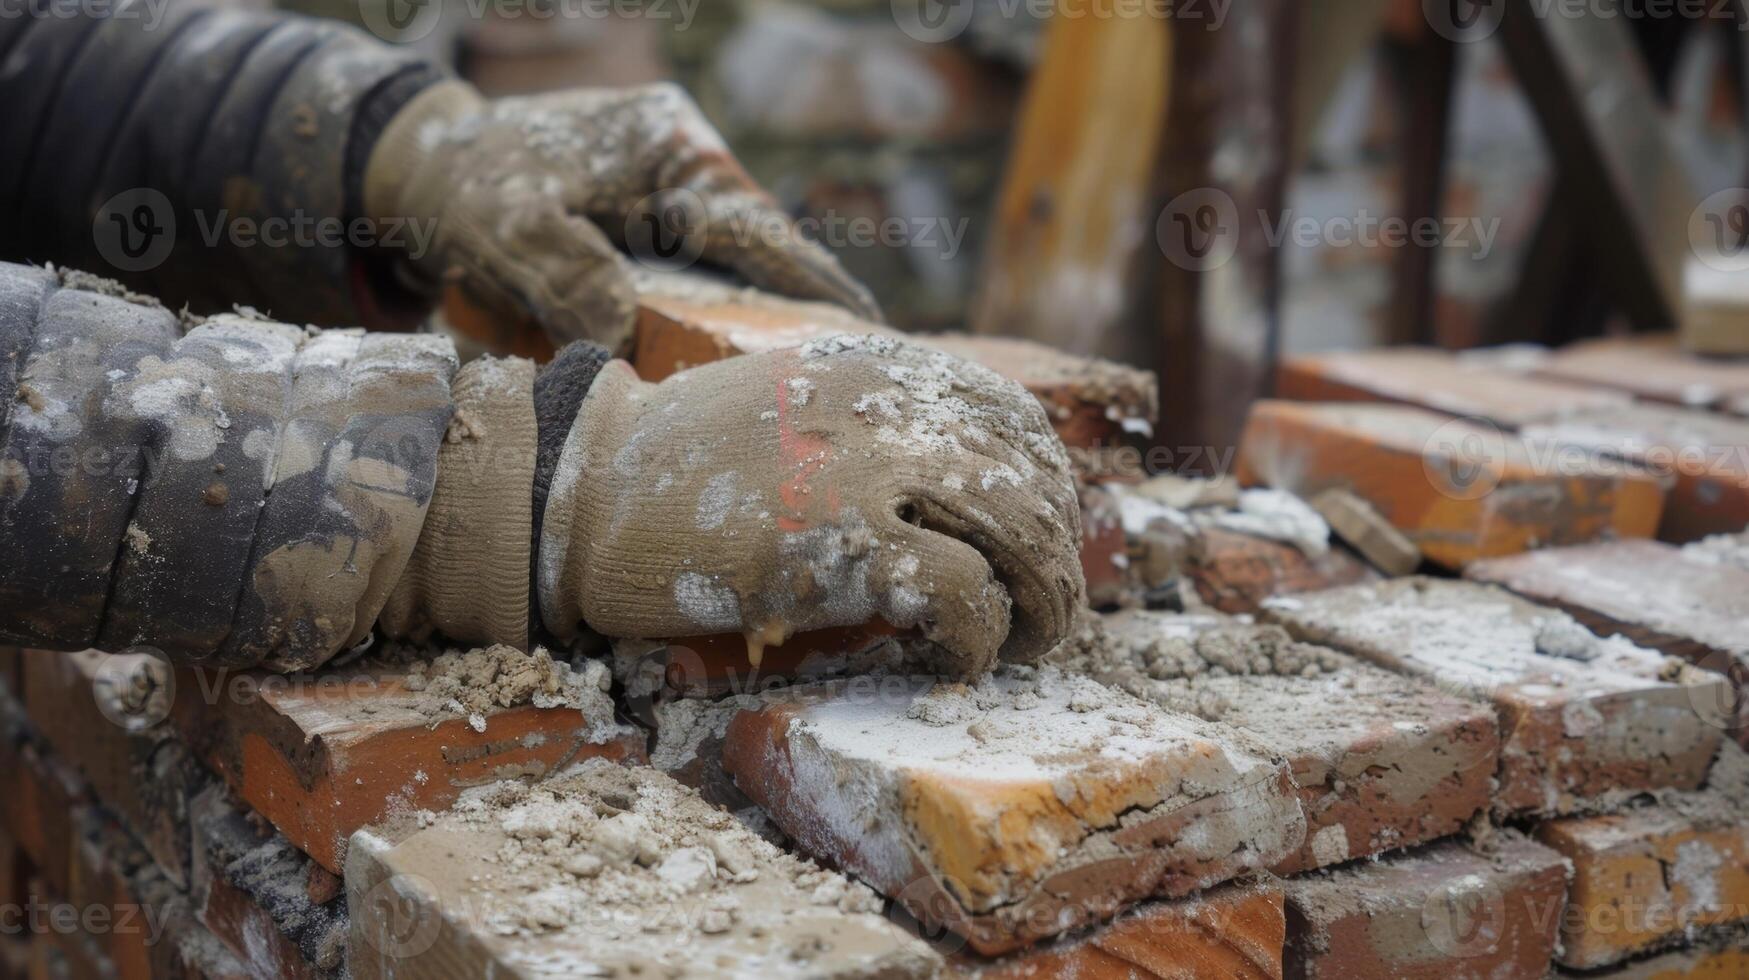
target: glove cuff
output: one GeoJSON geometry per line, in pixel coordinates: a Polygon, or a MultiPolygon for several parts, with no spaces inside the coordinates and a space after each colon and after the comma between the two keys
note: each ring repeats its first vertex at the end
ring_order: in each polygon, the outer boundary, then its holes
{"type": "Polygon", "coordinates": [[[392,118],[385,123],[370,150],[362,173],[362,213],[379,220],[415,218],[436,219],[440,215],[450,182],[455,178],[440,165],[433,166],[437,151],[451,127],[468,114],[480,111],[485,103],[478,91],[466,82],[448,79],[424,89],[402,104],[392,118]]]}

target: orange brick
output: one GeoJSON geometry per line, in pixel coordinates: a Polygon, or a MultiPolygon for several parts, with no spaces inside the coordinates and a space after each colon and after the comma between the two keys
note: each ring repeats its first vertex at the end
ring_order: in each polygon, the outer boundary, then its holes
{"type": "Polygon", "coordinates": [[[1586,977],[1592,980],[1741,980],[1749,975],[1749,938],[1735,937],[1738,947],[1684,949],[1650,957],[1600,972],[1587,971],[1582,974],[1560,971],[1562,977],[1586,977]]]}
{"type": "Polygon", "coordinates": [[[877,618],[872,622],[850,627],[836,627],[798,633],[780,645],[764,647],[759,667],[750,665],[746,636],[740,633],[678,638],[661,642],[625,641],[614,643],[615,671],[625,682],[630,696],[674,695],[693,697],[757,691],[777,680],[843,675],[852,659],[892,640],[912,636],[877,618]]]}
{"type": "Polygon", "coordinates": [[[802,302],[746,289],[737,290],[691,276],[651,277],[640,281],[640,307],[632,362],[643,379],[657,381],[677,371],[737,355],[783,348],[842,333],[879,333],[934,347],[981,364],[1027,387],[1042,402],[1057,432],[1068,446],[1089,447],[1118,440],[1127,432],[1149,432],[1157,414],[1157,385],[1152,374],[1105,361],[1076,357],[1027,340],[961,335],[907,336],[882,325],[869,323],[829,304],[802,302]]]}
{"type": "Polygon", "coordinates": [[[1590,454],[1601,454],[1638,464],[1671,482],[1656,535],[1663,540],[1682,543],[1718,533],[1736,533],[1749,525],[1749,422],[1718,414],[1642,403],[1618,409],[1589,411],[1526,427],[1522,434],[1528,442],[1590,454]]]}
{"type": "Polygon", "coordinates": [[[1263,613],[1303,640],[1332,646],[1391,669],[1429,680],[1450,692],[1493,703],[1501,731],[1501,766],[1494,807],[1501,812],[1559,814],[1653,788],[1693,789],[1704,781],[1723,734],[1699,709],[1729,697],[1729,680],[1635,646],[1623,638],[1598,639],[1560,611],[1539,607],[1499,588],[1458,581],[1411,578],[1271,600],[1263,613]]]}
{"type": "Polygon", "coordinates": [[[1453,842],[1414,852],[1305,875],[1285,882],[1288,928],[1287,975],[1312,980],[1492,980],[1497,977],[1532,978],[1547,975],[1560,926],[1568,869],[1558,854],[1509,830],[1500,830],[1484,854],[1453,842]]]}
{"type": "Polygon", "coordinates": [[[1285,876],[1423,843],[1458,832],[1478,813],[1487,810],[1498,764],[1499,738],[1494,714],[1488,707],[1330,650],[1292,644],[1280,629],[1207,614],[1181,615],[1136,611],[1103,617],[1104,640],[1084,662],[1064,664],[1164,707],[1182,706],[1251,735],[1273,755],[1288,760],[1307,820],[1306,843],[1270,870],[1285,876]],[[1223,663],[1218,673],[1196,664],[1223,663]]]}
{"type": "Polygon", "coordinates": [[[1641,646],[1653,648],[1731,677],[1736,687],[1735,703],[1723,702],[1708,713],[1713,722],[1749,743],[1749,641],[1743,626],[1749,622],[1749,569],[1725,561],[1699,546],[1681,548],[1652,541],[1625,541],[1547,550],[1471,564],[1464,574],[1473,580],[1498,584],[1534,601],[1562,609],[1600,635],[1622,634],[1641,646]]]}
{"type": "Polygon", "coordinates": [[[967,954],[951,962],[948,976],[976,980],[1020,980],[1043,977],[1072,977],[1083,980],[1278,980],[1282,978],[1285,919],[1282,891],[1278,884],[1225,885],[1199,895],[1140,906],[1085,937],[1015,954],[995,962],[982,962],[967,954]]]}
{"type": "Polygon", "coordinates": [[[1682,351],[1673,335],[1659,334],[1605,338],[1577,342],[1553,352],[1536,364],[1536,373],[1549,378],[1624,391],[1636,397],[1672,405],[1705,408],[1721,407],[1734,396],[1749,395],[1749,361],[1704,358],[1682,351]]]}
{"type": "Polygon", "coordinates": [[[1627,395],[1590,386],[1527,377],[1484,361],[1468,360],[1440,350],[1422,348],[1390,348],[1302,356],[1290,359],[1278,370],[1276,396],[1299,401],[1381,401],[1413,406],[1448,415],[1477,417],[1511,429],[1528,422],[1577,410],[1627,404],[1627,395]]]}
{"type": "Polygon", "coordinates": [[[1610,533],[1623,537],[1649,537],[1657,528],[1664,494],[1655,477],[1632,466],[1613,461],[1597,467],[1577,466],[1578,472],[1547,472],[1525,443],[1494,428],[1406,407],[1260,401],[1253,407],[1239,448],[1238,475],[1243,483],[1275,486],[1309,497],[1330,488],[1348,489],[1369,503],[1418,546],[1429,561],[1456,569],[1476,559],[1516,553],[1551,544],[1582,543],[1610,533]]]}
{"type": "Polygon", "coordinates": [[[209,763],[239,796],[326,869],[339,874],[350,834],[398,809],[445,808],[467,787],[511,776],[538,778],[577,759],[598,756],[619,760],[642,759],[642,737],[623,729],[612,735],[612,719],[584,717],[576,708],[519,706],[495,711],[483,717],[483,730],[455,714],[432,719],[420,710],[404,668],[372,666],[316,674],[284,676],[264,673],[179,669],[172,721],[195,754],[209,763]]]}
{"type": "Polygon", "coordinates": [[[1561,964],[1583,970],[1613,964],[1640,952],[1675,943],[1696,929],[1749,919],[1749,826],[1742,823],[1744,803],[1749,803],[1749,760],[1733,747],[1717,766],[1721,772],[1729,770],[1729,790],[1714,788],[1656,806],[1641,807],[1619,814],[1574,818],[1546,823],[1537,829],[1537,838],[1569,859],[1575,868],[1567,913],[1563,918],[1561,964]]]}
{"type": "Polygon", "coordinates": [[[762,807],[803,852],[858,876],[932,927],[950,928],[980,953],[994,955],[1107,918],[1150,896],[1179,896],[1283,859],[1303,841],[1304,822],[1287,770],[1240,733],[1159,709],[1082,677],[1047,668],[1001,672],[971,688],[918,678],[874,677],[795,690],[730,722],[723,757],[739,788],[762,807]]]}

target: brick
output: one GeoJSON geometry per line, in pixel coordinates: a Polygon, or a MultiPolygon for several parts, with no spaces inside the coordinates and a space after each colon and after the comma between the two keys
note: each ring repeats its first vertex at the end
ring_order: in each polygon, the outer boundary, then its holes
{"type": "Polygon", "coordinates": [[[1330,526],[1332,531],[1377,569],[1389,576],[1401,576],[1413,573],[1421,563],[1420,549],[1386,520],[1366,501],[1350,492],[1339,488],[1331,488],[1320,493],[1309,502],[1330,526]]]}
{"type": "Polygon", "coordinates": [[[1115,485],[1080,487],[1082,539],[1081,558],[1089,605],[1094,608],[1114,608],[1177,603],[1193,543],[1193,531],[1180,513],[1143,497],[1142,490],[1115,485]]]}
{"type": "Polygon", "coordinates": [[[1334,547],[1318,555],[1309,555],[1295,545],[1209,527],[1198,534],[1192,543],[1188,574],[1201,600],[1218,611],[1234,614],[1254,613],[1267,598],[1378,580],[1378,574],[1347,551],[1334,547]]]}
{"type": "Polygon", "coordinates": [[[1276,396],[1299,401],[1380,401],[1414,406],[1447,415],[1475,417],[1511,428],[1533,421],[1578,410],[1627,404],[1627,395],[1590,386],[1534,378],[1435,349],[1398,347],[1301,356],[1289,359],[1278,371],[1276,396]]]}
{"type": "Polygon", "coordinates": [[[1594,980],[1736,980],[1749,975],[1749,938],[1734,936],[1734,944],[1716,947],[1704,945],[1698,948],[1677,950],[1628,963],[1614,969],[1578,973],[1561,970],[1557,975],[1563,977],[1588,977],[1594,980]]]}
{"type": "Polygon", "coordinates": [[[615,723],[606,700],[588,710],[562,706],[544,708],[525,703],[467,718],[454,711],[429,712],[419,692],[409,689],[410,668],[374,662],[313,676],[179,669],[172,722],[189,747],[229,784],[236,794],[327,870],[339,874],[350,834],[398,809],[447,807],[467,787],[511,776],[537,779],[578,758],[642,759],[642,737],[615,723]]]}
{"type": "Polygon", "coordinates": [[[946,976],[968,980],[1018,980],[1041,977],[1073,977],[1079,980],[1278,980],[1282,978],[1285,920],[1283,895],[1279,884],[1225,885],[1191,897],[1142,905],[1083,937],[1019,953],[992,963],[965,954],[952,961],[946,976]]]}
{"type": "Polygon", "coordinates": [[[1749,678],[1749,584],[1749,562],[1739,567],[1699,545],[1682,548],[1650,541],[1623,541],[1535,552],[1472,564],[1464,574],[1473,580],[1500,585],[1534,601],[1564,610],[1599,635],[1622,634],[1640,646],[1656,649],[1733,678],[1736,696],[1710,712],[1710,720],[1742,741],[1749,740],[1749,697],[1742,691],[1749,678]]]}
{"type": "Polygon", "coordinates": [[[1150,436],[1159,411],[1157,386],[1154,374],[1108,361],[1074,356],[1034,341],[1005,337],[938,334],[913,338],[920,342],[982,365],[1022,384],[1041,401],[1056,431],[1067,445],[1084,448],[1121,441],[1125,435],[1150,436]]]}
{"type": "Polygon", "coordinates": [[[1288,929],[1287,975],[1318,980],[1488,980],[1498,977],[1543,977],[1555,949],[1569,870],[1558,854],[1510,830],[1501,830],[1482,854],[1460,843],[1442,843],[1419,851],[1315,873],[1285,882],[1288,929]]]}
{"type": "Polygon", "coordinates": [[[214,785],[201,792],[188,806],[199,859],[197,875],[190,894],[197,920],[240,958],[251,975],[318,980],[342,973],[347,921],[345,899],[334,893],[322,902],[312,901],[306,888],[312,871],[321,869],[295,846],[230,800],[223,786],[214,785]]]}
{"type": "Polygon", "coordinates": [[[1309,497],[1332,488],[1347,489],[1366,501],[1420,548],[1426,558],[1447,568],[1459,568],[1473,560],[1521,552],[1533,547],[1587,542],[1605,534],[1649,538],[1658,526],[1664,492],[1652,474],[1612,461],[1549,472],[1523,442],[1488,425],[1450,419],[1416,408],[1262,401],[1253,406],[1239,450],[1238,477],[1246,484],[1275,486],[1309,497]]]}
{"type": "Polygon", "coordinates": [[[1680,406],[1700,408],[1720,407],[1734,395],[1749,395],[1749,362],[1701,358],[1682,350],[1673,335],[1657,334],[1604,338],[1575,342],[1551,353],[1534,367],[1538,374],[1549,378],[1623,391],[1641,399],[1680,406]]]}
{"type": "Polygon", "coordinates": [[[1569,818],[1541,824],[1535,836],[1571,861],[1575,869],[1567,913],[1562,920],[1562,965],[1585,969],[1611,965],[1637,953],[1677,943],[1701,929],[1749,920],[1749,825],[1743,822],[1744,806],[1749,803],[1749,757],[1733,746],[1722,753],[1711,786],[1700,792],[1667,795],[1657,806],[1643,806],[1615,814],[1569,818]]]}
{"type": "Polygon", "coordinates": [[[1070,656],[1065,666],[1164,707],[1194,713],[1245,732],[1275,755],[1288,760],[1308,826],[1304,845],[1270,870],[1287,875],[1423,843],[1460,831],[1473,816],[1487,809],[1498,760],[1498,734],[1494,715],[1487,706],[1440,692],[1434,686],[1383,670],[1332,650],[1292,642],[1281,629],[1208,614],[1169,614],[1134,611],[1103,617],[1101,636],[1070,656]]]}
{"type": "Polygon", "coordinates": [[[862,320],[835,306],[788,299],[747,289],[738,290],[695,276],[644,276],[640,281],[640,310],[631,360],[641,377],[654,382],[683,369],[737,355],[789,347],[841,333],[882,334],[940,349],[983,365],[1027,387],[1041,401],[1058,433],[1069,446],[1088,447],[1119,439],[1126,432],[1149,432],[1157,414],[1157,384],[1152,374],[1102,360],[1077,357],[1036,343],[1019,339],[960,335],[907,336],[884,326],[862,320]]]}
{"type": "Polygon", "coordinates": [[[931,928],[946,927],[986,956],[1001,953],[1106,918],[1145,898],[1179,896],[1283,859],[1303,841],[1304,823],[1286,767],[1233,730],[1167,712],[1082,677],[1050,669],[1008,669],[971,687],[916,678],[868,678],[801,689],[732,720],[723,759],[742,791],[762,806],[801,851],[851,873],[898,902],[931,928]]]}
{"type": "Polygon", "coordinates": [[[1529,441],[1580,453],[1604,455],[1639,464],[1671,482],[1656,536],[1678,544],[1718,533],[1735,533],[1749,525],[1749,438],[1749,422],[1713,413],[1647,404],[1616,409],[1578,413],[1559,420],[1527,427],[1522,434],[1529,441]]]}
{"type": "Polygon", "coordinates": [[[1692,789],[1703,782],[1723,734],[1696,709],[1729,697],[1728,680],[1636,646],[1624,638],[1598,639],[1560,611],[1537,606],[1496,587],[1457,581],[1413,578],[1271,600],[1263,612],[1302,640],[1332,646],[1394,670],[1430,680],[1452,693],[1492,703],[1501,729],[1501,765],[1494,809],[1503,813],[1557,814],[1649,789],[1692,789]]]}
{"type": "MultiPolygon", "coordinates": [[[[131,676],[144,660],[90,650],[74,653],[31,651],[25,658],[27,709],[33,724],[59,760],[81,775],[99,801],[122,820],[174,884],[186,888],[191,854],[185,801],[191,779],[187,754],[160,726],[134,732],[130,723],[151,721],[152,715],[127,716],[119,713],[112,702],[100,703],[98,684],[110,682],[121,669],[131,676]]],[[[169,705],[161,701],[154,708],[160,721],[169,705]]]]}
{"type": "Polygon", "coordinates": [[[930,948],[878,913],[881,904],[867,888],[781,852],[661,773],[591,760],[564,775],[535,785],[501,784],[473,795],[451,812],[360,831],[349,850],[346,875],[351,921],[348,962],[355,978],[439,976],[718,975],[756,970],[763,977],[926,977],[936,975],[942,961],[930,948]]]}
{"type": "Polygon", "coordinates": [[[729,724],[738,713],[760,703],[757,695],[741,694],[715,700],[682,697],[653,705],[655,743],[649,760],[652,766],[697,792],[707,802],[726,809],[751,830],[778,844],[784,840],[783,834],[774,827],[761,809],[742,793],[723,764],[723,746],[729,724]]]}

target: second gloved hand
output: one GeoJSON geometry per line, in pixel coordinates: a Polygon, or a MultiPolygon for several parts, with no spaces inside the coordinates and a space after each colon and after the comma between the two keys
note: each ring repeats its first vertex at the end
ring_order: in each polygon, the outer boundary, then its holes
{"type": "Polygon", "coordinates": [[[1004,661],[1035,661],[1063,638],[1084,592],[1078,556],[1079,513],[1066,454],[1036,400],[1019,385],[948,355],[880,337],[838,337],[793,349],[736,358],[687,371],[654,385],[640,381],[623,361],[610,364],[596,380],[570,433],[548,498],[537,563],[538,598],[547,627],[565,637],[583,623],[608,636],[658,639],[730,632],[747,633],[751,655],[798,632],[884,619],[898,627],[919,630],[943,651],[942,672],[971,676],[1004,661]]]}
{"type": "Polygon", "coordinates": [[[390,122],[368,161],[364,209],[377,220],[436,220],[435,236],[427,254],[407,256],[415,273],[429,281],[455,281],[487,311],[512,320],[535,319],[557,343],[586,338],[620,353],[629,339],[636,304],[619,243],[703,260],[732,269],[756,286],[804,299],[833,301],[868,319],[881,315],[871,296],[823,248],[803,238],[780,207],[745,172],[684,90],[670,83],[623,89],[585,89],[487,102],[465,82],[447,82],[420,94],[390,122]]]}

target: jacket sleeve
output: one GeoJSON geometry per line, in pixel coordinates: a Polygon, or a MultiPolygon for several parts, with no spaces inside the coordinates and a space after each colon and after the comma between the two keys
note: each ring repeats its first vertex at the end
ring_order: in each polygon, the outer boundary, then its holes
{"type": "Polygon", "coordinates": [[[439,449],[453,410],[450,387],[457,360],[448,342],[431,336],[311,330],[236,316],[212,317],[185,330],[176,316],[94,277],[0,264],[0,555],[0,642],[55,649],[155,647],[186,661],[298,669],[314,666],[366,638],[415,548],[437,478],[439,449]]]}
{"type": "Polygon", "coordinates": [[[68,266],[108,275],[177,307],[209,314],[245,304],[292,323],[393,326],[422,310],[422,298],[400,289],[387,271],[390,253],[369,243],[405,234],[405,229],[375,228],[350,236],[346,231],[361,215],[362,176],[370,151],[390,117],[416,95],[445,76],[442,69],[347,25],[287,15],[124,0],[103,15],[48,13],[0,19],[0,179],[0,258],[68,266]]]}

